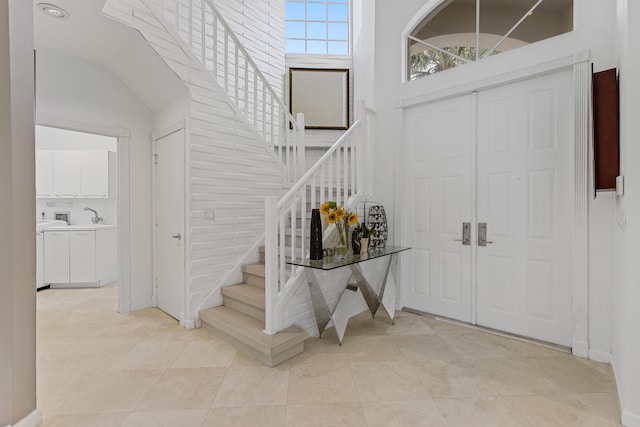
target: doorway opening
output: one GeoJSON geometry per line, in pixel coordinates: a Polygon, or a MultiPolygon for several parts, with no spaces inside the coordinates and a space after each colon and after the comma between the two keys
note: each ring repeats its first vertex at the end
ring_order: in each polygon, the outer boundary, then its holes
{"type": "Polygon", "coordinates": [[[35,131],[36,139],[36,207],[37,275],[36,290],[68,288],[86,288],[117,287],[118,274],[118,137],[51,126],[37,125],[35,131]]]}

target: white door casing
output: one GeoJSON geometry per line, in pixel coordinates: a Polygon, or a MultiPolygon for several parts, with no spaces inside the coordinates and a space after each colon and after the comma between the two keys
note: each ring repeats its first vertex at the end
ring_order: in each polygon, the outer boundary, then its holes
{"type": "Polygon", "coordinates": [[[469,94],[413,108],[406,112],[405,136],[409,142],[405,154],[405,190],[408,194],[404,210],[405,244],[413,248],[413,270],[408,273],[412,286],[407,291],[407,307],[468,322],[471,322],[471,246],[461,244],[463,222],[472,222],[472,111],[469,94]]]}
{"type": "Polygon", "coordinates": [[[180,321],[184,316],[185,262],[185,238],[184,171],[184,146],[185,136],[184,127],[154,140],[154,161],[155,165],[154,180],[154,214],[155,218],[154,239],[156,299],[158,308],[180,321]]]}
{"type": "MultiPolygon", "coordinates": [[[[586,231],[572,221],[578,216],[575,206],[586,196],[584,183],[574,191],[574,184],[586,171],[574,157],[574,146],[585,148],[587,140],[584,135],[574,135],[574,124],[581,121],[580,113],[573,107],[585,102],[586,96],[573,97],[574,82],[570,68],[564,65],[560,71],[524,79],[478,92],[477,131],[474,94],[457,95],[430,103],[419,102],[404,110],[405,153],[404,164],[403,245],[413,246],[413,260],[407,264],[403,274],[405,306],[432,313],[565,345],[575,347],[576,335],[585,335],[586,322],[571,320],[576,308],[572,306],[572,292],[579,296],[586,292],[586,283],[575,282],[573,270],[579,271],[584,261],[573,245],[586,231]],[[471,162],[470,172],[476,166],[475,139],[479,137],[477,159],[478,175],[472,174],[471,197],[477,192],[477,209],[474,201],[469,218],[479,215],[477,221],[488,223],[489,241],[500,242],[477,248],[477,223],[472,223],[471,260],[477,252],[477,263],[460,263],[472,276],[465,282],[471,291],[470,305],[471,321],[463,311],[455,311],[437,294],[430,296],[434,276],[433,258],[439,266],[450,251],[440,246],[443,239],[434,228],[438,222],[432,215],[444,216],[437,209],[446,210],[447,203],[431,191],[416,192],[415,181],[420,180],[429,188],[448,173],[439,169],[444,164],[432,150],[433,142],[417,148],[416,141],[429,141],[418,130],[436,114],[448,111],[452,102],[469,103],[472,130],[469,139],[471,162]],[[518,140],[511,139],[516,129],[520,129],[518,140]],[[424,153],[431,153],[427,162],[423,162],[424,153]]],[[[586,64],[584,56],[576,56],[573,70],[586,64]]],[[[586,315],[586,308],[579,304],[579,319],[586,315]]],[[[452,215],[458,222],[456,238],[460,238],[461,220],[452,215]]],[[[466,273],[460,272],[449,276],[464,277],[466,273]]],[[[460,119],[457,129],[449,132],[457,132],[463,124],[460,119]]],[[[444,290],[451,284],[439,284],[444,290]]],[[[443,236],[449,231],[443,228],[443,236]]]]}

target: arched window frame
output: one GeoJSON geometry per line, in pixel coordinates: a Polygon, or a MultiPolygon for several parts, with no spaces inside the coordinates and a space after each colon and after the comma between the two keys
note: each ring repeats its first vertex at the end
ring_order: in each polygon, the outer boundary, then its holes
{"type": "MultiPolygon", "coordinates": [[[[414,16],[405,27],[402,33],[401,44],[401,82],[404,83],[411,81],[409,77],[409,40],[413,40],[426,46],[435,49],[466,63],[471,62],[470,60],[459,57],[436,46],[427,43],[410,35],[418,25],[439,6],[448,0],[429,0],[425,4],[414,16]]],[[[475,52],[476,56],[475,61],[477,61],[492,54],[511,34],[544,0],[537,0],[533,5],[498,41],[495,45],[479,58],[480,34],[480,0],[476,0],[475,33],[475,52]]]]}

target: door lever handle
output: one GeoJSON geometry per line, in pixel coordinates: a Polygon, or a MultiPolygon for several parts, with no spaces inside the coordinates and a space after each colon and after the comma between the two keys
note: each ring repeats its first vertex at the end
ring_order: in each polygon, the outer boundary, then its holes
{"type": "Polygon", "coordinates": [[[172,238],[176,239],[181,240],[181,233],[179,233],[170,237],[172,237],[172,238]]]}
{"type": "Polygon", "coordinates": [[[463,222],[462,227],[462,238],[460,239],[454,239],[454,241],[458,241],[462,242],[463,246],[464,245],[470,246],[470,223],[466,222],[463,222]]]}
{"type": "Polygon", "coordinates": [[[488,244],[492,244],[495,242],[486,240],[487,238],[487,224],[485,223],[478,223],[478,246],[485,246],[488,244]]]}

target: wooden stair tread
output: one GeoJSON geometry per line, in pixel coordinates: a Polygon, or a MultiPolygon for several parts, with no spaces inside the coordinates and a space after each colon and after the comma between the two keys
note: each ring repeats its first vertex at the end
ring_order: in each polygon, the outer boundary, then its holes
{"type": "Polygon", "coordinates": [[[265,306],[265,290],[262,288],[248,284],[243,283],[222,288],[222,294],[226,297],[235,298],[260,309],[264,310],[265,306]]]}
{"type": "Polygon", "coordinates": [[[214,329],[218,329],[265,355],[268,357],[272,357],[287,350],[287,349],[303,342],[307,336],[306,332],[301,328],[297,326],[290,327],[274,335],[269,335],[264,333],[264,323],[230,308],[222,306],[207,309],[200,311],[200,320],[214,329]]]}

